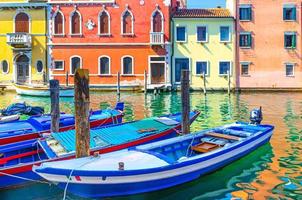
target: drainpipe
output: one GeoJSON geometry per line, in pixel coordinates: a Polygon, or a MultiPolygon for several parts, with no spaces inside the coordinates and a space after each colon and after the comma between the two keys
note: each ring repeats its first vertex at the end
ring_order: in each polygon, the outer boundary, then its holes
{"type": "Polygon", "coordinates": [[[174,66],[175,63],[173,62],[174,58],[174,20],[171,15],[171,20],[172,18],[170,25],[171,25],[170,28],[170,33],[171,49],[171,55],[170,62],[171,64],[170,77],[172,89],[174,86],[174,82],[173,78],[174,66]]]}
{"type": "Polygon", "coordinates": [[[48,65],[49,61],[48,63],[48,44],[47,46],[48,40],[48,28],[49,30],[48,23],[48,8],[47,3],[45,8],[44,6],[45,16],[45,29],[46,27],[45,34],[45,43],[46,41],[45,50],[45,81],[44,85],[49,80],[48,65]]]}

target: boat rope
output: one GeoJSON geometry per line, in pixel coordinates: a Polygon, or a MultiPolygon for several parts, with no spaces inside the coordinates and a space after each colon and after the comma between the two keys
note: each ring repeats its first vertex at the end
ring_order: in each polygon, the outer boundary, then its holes
{"type": "Polygon", "coordinates": [[[192,152],[191,150],[190,152],[190,156],[189,153],[189,148],[190,150],[192,146],[195,139],[195,136],[198,134],[194,133],[193,132],[193,136],[191,141],[187,149],[186,153],[186,157],[191,156],[192,152]]]}
{"type": "Polygon", "coordinates": [[[91,158],[93,159],[89,161],[85,163],[84,163],[81,165],[72,169],[68,177],[68,180],[65,186],[64,191],[63,200],[67,199],[66,198],[67,189],[70,182],[72,178],[71,179],[72,174],[74,171],[75,170],[84,166],[87,164],[91,163],[92,162],[96,160],[92,158],[96,158],[94,157],[91,158]]]}
{"type": "Polygon", "coordinates": [[[3,175],[19,179],[27,181],[35,182],[37,183],[48,184],[50,187],[51,183],[46,181],[36,180],[28,178],[15,175],[6,173],[4,172],[0,172],[1,175],[3,175]]]}

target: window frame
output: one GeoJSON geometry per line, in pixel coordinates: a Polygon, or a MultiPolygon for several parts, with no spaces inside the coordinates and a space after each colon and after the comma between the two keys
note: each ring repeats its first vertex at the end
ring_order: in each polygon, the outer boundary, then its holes
{"type": "Polygon", "coordinates": [[[19,10],[19,12],[18,10],[14,16],[13,27],[13,33],[16,33],[16,17],[21,13],[23,13],[27,15],[28,17],[28,34],[32,33],[31,32],[31,17],[29,13],[28,13],[24,10],[19,10]]]}
{"type": "Polygon", "coordinates": [[[35,64],[36,72],[39,74],[43,74],[44,70],[44,64],[42,60],[43,59],[39,59],[38,60],[37,59],[35,64]],[[39,60],[42,64],[42,70],[40,73],[38,70],[38,64],[39,60]]]}
{"type": "Polygon", "coordinates": [[[8,61],[4,59],[4,60],[1,61],[0,65],[2,74],[9,74],[10,68],[9,62],[8,61]],[[7,64],[7,72],[4,72],[3,67],[3,62],[6,62],[7,64]]]}
{"type": "Polygon", "coordinates": [[[283,21],[288,22],[292,22],[297,21],[297,8],[296,4],[284,4],[282,8],[283,17],[283,21]],[[295,14],[294,19],[285,19],[285,15],[284,10],[287,9],[295,9],[295,14]]]}
{"type": "Polygon", "coordinates": [[[241,62],[240,63],[240,76],[245,77],[250,77],[250,70],[251,62],[245,61],[241,62]],[[248,67],[248,74],[242,74],[242,67],[243,65],[247,65],[248,67]]]}
{"type": "Polygon", "coordinates": [[[285,63],[285,76],[288,77],[295,77],[295,63],[285,63]],[[292,66],[292,75],[287,75],[287,66],[290,65],[292,66]]]}
{"type": "Polygon", "coordinates": [[[197,25],[196,28],[196,39],[198,43],[208,43],[209,41],[208,26],[206,25],[197,25]],[[198,40],[198,28],[203,28],[201,27],[205,27],[206,31],[206,39],[204,40],[198,40]]]}
{"type": "Polygon", "coordinates": [[[152,12],[151,17],[151,33],[164,33],[165,28],[164,27],[164,19],[165,21],[164,17],[163,12],[162,14],[161,9],[160,11],[158,7],[152,12]],[[162,28],[161,32],[154,32],[154,21],[153,21],[155,16],[154,16],[157,11],[161,16],[161,30],[162,28]]]}
{"type": "Polygon", "coordinates": [[[253,38],[252,37],[252,33],[250,32],[240,32],[239,34],[239,42],[238,43],[240,48],[245,49],[251,49],[252,47],[253,38]],[[242,36],[243,35],[249,35],[250,39],[250,46],[241,46],[240,43],[241,39],[240,36],[242,36]]]}
{"type": "Polygon", "coordinates": [[[80,58],[80,67],[78,68],[82,69],[82,64],[83,60],[82,62],[82,57],[78,55],[74,55],[70,57],[70,68],[69,75],[74,75],[74,73],[72,73],[72,59],[75,58],[80,58]]]}
{"type": "Polygon", "coordinates": [[[250,4],[240,4],[238,9],[239,9],[238,11],[239,15],[239,21],[244,22],[248,22],[253,20],[253,16],[252,5],[250,4]],[[250,19],[242,19],[241,20],[240,9],[246,9],[250,9],[250,19]]]}
{"type": "Polygon", "coordinates": [[[77,10],[76,9],[72,11],[70,15],[69,24],[69,35],[72,36],[82,36],[83,34],[83,29],[82,24],[83,26],[82,21],[82,17],[81,13],[77,10]],[[80,27],[80,32],[78,33],[72,33],[72,18],[75,13],[78,13],[79,17],[80,27]]]}
{"type": "Polygon", "coordinates": [[[101,76],[111,76],[111,57],[107,55],[102,55],[98,57],[98,75],[101,76]],[[101,59],[102,58],[108,58],[109,62],[109,71],[108,69],[109,73],[107,74],[102,74],[101,71],[101,61],[100,63],[101,59]]]}
{"type": "Polygon", "coordinates": [[[178,43],[186,43],[187,41],[187,35],[188,37],[187,32],[187,27],[182,25],[178,25],[180,26],[176,26],[175,29],[175,41],[178,43]],[[185,28],[185,38],[182,42],[182,40],[178,40],[177,37],[177,29],[179,28],[185,28]]]}
{"type": "Polygon", "coordinates": [[[111,17],[108,11],[104,9],[100,11],[98,15],[98,35],[101,36],[110,36],[111,34],[111,17]],[[108,18],[108,33],[101,33],[100,30],[101,26],[99,25],[101,25],[100,18],[103,13],[107,13],[106,14],[108,18]]]}
{"type": "Polygon", "coordinates": [[[128,6],[121,15],[121,35],[124,36],[134,36],[134,16],[132,12],[130,12],[132,11],[128,9],[128,6]],[[124,33],[124,17],[125,13],[127,13],[128,11],[131,16],[131,33],[124,33]]]}
{"type": "Polygon", "coordinates": [[[63,60],[54,60],[53,63],[53,70],[58,71],[64,71],[65,67],[65,61],[63,60]],[[57,62],[62,62],[62,69],[56,69],[55,66],[56,61],[57,62]]]}
{"type": "Polygon", "coordinates": [[[134,57],[130,55],[125,55],[121,57],[121,73],[122,71],[121,75],[124,76],[134,76],[135,75],[134,70],[134,57]],[[124,58],[126,58],[129,57],[132,59],[132,73],[130,74],[125,74],[124,71],[124,58]]]}
{"type": "Polygon", "coordinates": [[[295,32],[284,32],[284,48],[288,50],[292,49],[296,49],[297,47],[297,33],[295,32]],[[293,45],[289,47],[286,46],[286,41],[285,37],[287,36],[294,36],[295,38],[295,43],[294,47],[293,45]]]}
{"type": "Polygon", "coordinates": [[[65,36],[65,17],[63,13],[62,14],[61,10],[57,9],[52,18],[52,22],[53,30],[52,28],[53,34],[51,35],[56,36],[65,36]],[[55,33],[55,19],[58,14],[59,12],[62,16],[62,33],[60,34],[55,33]]]}
{"type": "Polygon", "coordinates": [[[225,62],[229,62],[230,64],[229,71],[230,69],[230,77],[232,77],[232,72],[233,74],[232,69],[232,61],[228,60],[220,60],[218,64],[218,70],[219,76],[228,76],[228,74],[221,74],[220,71],[220,63],[225,62]]]}
{"type": "Polygon", "coordinates": [[[220,43],[230,43],[232,41],[231,36],[231,26],[219,26],[219,37],[220,43]],[[224,27],[228,27],[229,29],[229,33],[228,35],[229,39],[228,37],[229,40],[222,41],[221,38],[221,28],[224,27]]]}
{"type": "Polygon", "coordinates": [[[211,63],[207,60],[196,60],[195,63],[195,76],[203,76],[203,74],[201,74],[197,73],[197,63],[200,62],[205,62],[207,66],[206,67],[207,73],[205,75],[206,77],[210,75],[209,70],[209,63],[211,63]]]}

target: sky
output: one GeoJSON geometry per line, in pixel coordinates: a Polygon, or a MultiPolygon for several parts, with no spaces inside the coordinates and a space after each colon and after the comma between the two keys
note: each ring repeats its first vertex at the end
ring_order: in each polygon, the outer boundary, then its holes
{"type": "Polygon", "coordinates": [[[213,8],[218,6],[225,7],[225,0],[187,0],[188,4],[188,7],[191,8],[213,8]]]}

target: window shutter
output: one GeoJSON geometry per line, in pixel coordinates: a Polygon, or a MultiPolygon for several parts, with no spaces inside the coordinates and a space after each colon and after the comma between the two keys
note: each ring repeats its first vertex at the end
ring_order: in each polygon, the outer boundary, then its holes
{"type": "Polygon", "coordinates": [[[286,20],[286,8],[283,8],[283,20],[286,20]]]}
{"type": "Polygon", "coordinates": [[[284,34],[284,47],[286,48],[287,47],[286,44],[286,34],[284,34]]]}
{"type": "Polygon", "coordinates": [[[27,14],[23,13],[20,13],[16,16],[15,21],[15,32],[17,33],[19,32],[24,33],[28,33],[29,31],[29,18],[27,14]]]}
{"type": "Polygon", "coordinates": [[[162,32],[162,18],[159,12],[156,12],[154,16],[153,17],[153,32],[162,32]]]}
{"type": "Polygon", "coordinates": [[[292,35],[292,47],[295,48],[296,48],[296,34],[292,35]]]}
{"type": "Polygon", "coordinates": [[[252,10],[251,6],[248,10],[248,19],[251,20],[252,20],[252,10]]]}
{"type": "Polygon", "coordinates": [[[78,13],[76,12],[75,12],[72,17],[72,34],[80,34],[80,17],[78,13]]]}
{"type": "Polygon", "coordinates": [[[57,13],[57,15],[55,17],[55,34],[62,34],[63,32],[63,18],[61,13],[57,13]]]}
{"type": "Polygon", "coordinates": [[[296,20],[296,7],[294,7],[293,9],[292,16],[293,14],[292,19],[295,20],[296,20]]]}
{"type": "Polygon", "coordinates": [[[252,37],[250,33],[248,36],[248,46],[251,47],[252,45],[252,37]]]}

